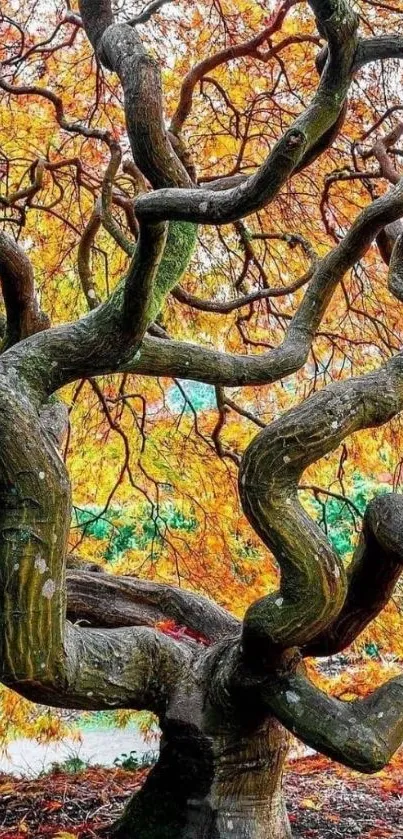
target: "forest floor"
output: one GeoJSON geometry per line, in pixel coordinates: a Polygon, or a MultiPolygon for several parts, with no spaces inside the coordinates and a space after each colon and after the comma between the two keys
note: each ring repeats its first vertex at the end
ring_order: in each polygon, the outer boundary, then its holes
{"type": "MultiPolygon", "coordinates": [[[[294,839],[376,839],[403,838],[403,752],[385,770],[372,777],[365,777],[340,767],[320,756],[304,758],[290,762],[286,776],[285,788],[294,839]]],[[[121,811],[126,798],[142,785],[148,770],[127,771],[121,768],[109,769],[91,767],[75,774],[58,771],[33,779],[20,779],[0,774],[0,839],[95,839],[97,832],[112,822],[121,811]]]]}

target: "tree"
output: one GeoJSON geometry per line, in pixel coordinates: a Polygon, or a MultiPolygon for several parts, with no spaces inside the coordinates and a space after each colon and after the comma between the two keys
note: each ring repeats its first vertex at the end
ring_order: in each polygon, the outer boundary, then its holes
{"type": "MultiPolygon", "coordinates": [[[[401,301],[403,240],[398,222],[403,212],[403,188],[391,158],[402,129],[396,127],[367,152],[381,167],[374,173],[359,169],[338,171],[332,180],[360,182],[366,197],[353,224],[326,222],[337,243],[318,258],[302,232],[275,234],[286,246],[301,247],[312,266],[294,287],[263,288],[226,301],[202,301],[179,286],[195,247],[197,225],[235,225],[248,264],[259,261],[251,245],[273,234],[251,232],[242,219],[275,203],[296,173],[304,173],[340,136],[346,116],[348,92],[358,74],[369,74],[367,65],[403,56],[403,39],[387,31],[380,35],[372,17],[362,17],[362,27],[376,33],[364,38],[359,31],[359,17],[346,0],[309,0],[311,15],[288,0],[274,10],[261,34],[217,52],[186,73],[169,130],[165,123],[158,61],[145,49],[137,28],[155,15],[163,4],[157,0],[133,19],[114,17],[109,0],[81,0],[78,12],[59,10],[56,28],[39,42],[29,20],[36,4],[14,5],[3,16],[8,39],[0,84],[12,114],[11,133],[38,100],[43,149],[20,179],[17,169],[25,155],[4,147],[4,226],[28,232],[31,208],[76,227],[70,180],[96,200],[78,242],[78,273],[90,313],[51,327],[36,297],[32,265],[17,239],[5,231],[0,238],[0,272],[6,317],[0,364],[0,453],[2,621],[1,682],[29,699],[58,707],[149,709],[159,716],[163,737],[159,761],[110,834],[119,837],[285,838],[291,835],[280,787],[289,731],[324,754],[361,772],[375,772],[384,766],[403,740],[403,677],[395,677],[361,700],[339,702],[312,685],[303,665],[307,656],[326,656],[345,648],[386,605],[402,570],[403,497],[396,492],[380,496],[368,505],[359,543],[347,572],[323,531],[310,517],[296,494],[303,472],[354,432],[386,423],[403,408],[403,358],[398,351],[360,377],[344,376],[314,393],[261,429],[241,456],[223,446],[220,436],[231,401],[223,388],[269,385],[303,369],[331,301],[346,274],[363,259],[375,237],[388,267],[388,290],[401,301]],[[280,589],[251,603],[241,621],[206,597],[176,586],[78,569],[69,572],[67,592],[65,571],[71,511],[70,481],[59,449],[66,427],[66,407],[55,394],[69,383],[120,373],[190,379],[215,385],[220,419],[213,433],[217,453],[239,465],[239,495],[248,520],[281,569],[280,589]],[[246,138],[233,173],[199,183],[184,127],[198,81],[237,56],[277,62],[286,76],[281,51],[301,43],[320,50],[315,63],[321,78],[311,102],[280,129],[265,160],[251,173],[243,173],[246,138]],[[262,354],[234,353],[169,338],[160,313],[170,292],[185,303],[220,314],[304,288],[281,343],[262,354]],[[98,106],[82,120],[69,119],[61,91],[70,84],[57,55],[73,47],[82,27],[95,52],[91,65],[104,106],[100,118],[98,106]],[[122,280],[102,303],[94,278],[90,256],[101,225],[131,260],[122,280]],[[124,163],[131,190],[116,187],[125,135],[118,136],[116,98],[103,71],[118,76],[132,158],[124,163]],[[53,143],[48,120],[56,119],[61,136],[74,138],[73,155],[63,156],[64,142],[53,143]],[[91,142],[105,145],[110,158],[101,180],[93,175],[99,161],[91,142]],[[178,637],[163,632],[157,623],[170,619],[187,630],[178,637]],[[398,183],[376,198],[370,177],[398,183]],[[276,39],[290,11],[295,12],[294,31],[281,40],[276,39]],[[66,598],[69,617],[89,620],[92,626],[66,620],[66,598]],[[57,40],[64,26],[70,33],[66,40],[57,40]],[[40,82],[48,74],[54,88],[40,82]],[[67,193],[71,216],[62,203],[67,193]]],[[[80,108],[87,95],[83,56],[75,64],[74,92],[68,106],[80,108]]],[[[35,244],[46,249],[47,227],[38,222],[35,244]]],[[[224,88],[218,79],[214,86],[240,122],[224,88]]],[[[167,25],[178,26],[174,12],[167,25]]],[[[391,115],[378,117],[377,128],[391,115]]]]}

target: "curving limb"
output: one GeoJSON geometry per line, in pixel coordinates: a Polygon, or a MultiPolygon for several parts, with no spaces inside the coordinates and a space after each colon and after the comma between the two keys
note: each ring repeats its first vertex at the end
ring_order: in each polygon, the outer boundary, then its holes
{"type": "Polygon", "coordinates": [[[227,301],[213,300],[204,300],[188,292],[182,286],[176,286],[172,291],[172,295],[176,300],[197,310],[213,312],[219,314],[228,313],[262,299],[281,297],[293,293],[310,281],[319,263],[318,255],[312,246],[301,236],[286,233],[280,234],[248,234],[245,231],[244,235],[247,244],[256,239],[263,240],[281,240],[287,243],[291,249],[299,245],[310,261],[310,265],[303,275],[288,285],[264,288],[227,301]]]}
{"type": "Polygon", "coordinates": [[[403,232],[399,232],[396,237],[390,257],[388,275],[388,286],[389,290],[399,301],[403,302],[403,232]]]}
{"type": "Polygon", "coordinates": [[[172,0],[151,0],[139,14],[132,18],[129,22],[131,26],[134,26],[148,22],[154,14],[158,12],[162,6],[169,2],[172,2],[172,0]]]}
{"type": "Polygon", "coordinates": [[[83,376],[100,374],[108,369],[118,372],[119,366],[135,356],[145,332],[153,322],[169,291],[182,278],[195,245],[196,231],[193,225],[166,225],[146,225],[142,223],[135,253],[126,275],[114,292],[103,304],[95,308],[86,316],[75,322],[62,325],[32,336],[7,351],[3,356],[3,370],[17,370],[32,391],[32,396],[39,404],[61,386],[62,382],[73,381],[83,376]],[[38,339],[43,334],[43,343],[38,339]]]}
{"type": "MultiPolygon", "coordinates": [[[[318,69],[322,71],[323,60],[325,62],[318,90],[310,106],[295,122],[273,149],[264,163],[255,174],[246,179],[242,175],[235,185],[214,195],[211,190],[187,191],[183,194],[173,189],[141,197],[136,203],[136,212],[151,220],[166,219],[179,219],[208,224],[221,224],[236,220],[265,206],[275,197],[288,177],[310,165],[322,152],[332,144],[344,121],[346,110],[346,97],[350,83],[360,68],[370,62],[387,58],[403,58],[403,40],[400,36],[369,39],[356,39],[357,21],[348,5],[343,3],[323,2],[310,2],[316,16],[320,32],[328,40],[327,49],[319,56],[318,69]]],[[[184,96],[185,107],[178,106],[179,122],[187,113],[189,93],[186,88],[184,96]]]]}
{"type": "MultiPolygon", "coordinates": [[[[151,375],[166,375],[204,381],[216,385],[232,387],[271,383],[300,369],[306,361],[316,332],[331,300],[333,292],[345,274],[365,253],[376,235],[385,225],[399,218],[403,212],[403,180],[398,185],[363,210],[339,245],[326,255],[316,266],[304,297],[288,327],[283,343],[265,354],[249,356],[221,352],[193,344],[147,336],[142,343],[137,356],[124,362],[119,369],[125,372],[136,372],[151,375]]],[[[391,266],[395,276],[398,269],[391,266]]]]}
{"type": "Polygon", "coordinates": [[[87,303],[89,309],[95,309],[101,302],[94,285],[93,274],[91,267],[91,254],[94,242],[102,223],[102,205],[99,199],[95,203],[93,210],[80,239],[77,256],[77,268],[81,284],[87,303]]]}
{"type": "Polygon", "coordinates": [[[403,57],[403,38],[398,35],[387,35],[374,38],[360,39],[358,43],[354,63],[354,68],[356,72],[362,67],[371,62],[387,59],[403,57]]]}
{"type": "Polygon", "coordinates": [[[174,586],[123,576],[119,577],[97,572],[82,571],[78,570],[67,572],[67,609],[70,619],[88,621],[92,626],[103,627],[134,626],[154,626],[158,622],[170,619],[174,620],[178,627],[187,628],[201,635],[211,643],[240,632],[240,621],[206,597],[174,586]]]}
{"type": "Polygon", "coordinates": [[[153,708],[158,712],[163,708],[187,660],[188,653],[184,646],[148,628],[86,629],[66,623],[65,558],[70,518],[70,487],[64,465],[55,447],[53,438],[44,427],[37,411],[15,377],[5,374],[0,364],[0,436],[9,443],[0,450],[0,581],[1,604],[0,677],[2,682],[27,697],[48,704],[91,709],[121,707],[153,708]]]}
{"type": "Polygon", "coordinates": [[[383,609],[389,601],[403,570],[403,495],[387,494],[376,498],[368,504],[365,514],[362,533],[352,561],[347,569],[347,594],[342,608],[334,621],[319,635],[311,640],[303,650],[304,655],[313,656],[328,656],[339,652],[351,644],[364,629],[383,609]]]}
{"type": "MultiPolygon", "coordinates": [[[[363,160],[373,157],[378,161],[381,176],[387,180],[390,184],[397,184],[400,179],[400,173],[396,167],[389,152],[392,147],[400,138],[403,132],[403,123],[398,122],[394,128],[383,137],[378,138],[370,150],[362,153],[363,160]]],[[[389,265],[393,249],[397,239],[401,234],[403,230],[403,225],[401,219],[397,220],[385,226],[378,234],[376,238],[380,253],[385,263],[389,265]]],[[[389,287],[393,294],[393,288],[389,287]]]]}
{"type": "Polygon", "coordinates": [[[389,761],[403,741],[403,677],[393,678],[367,697],[351,702],[337,700],[322,692],[300,673],[275,678],[262,689],[262,699],[268,709],[275,714],[282,724],[309,746],[355,770],[366,773],[373,773],[381,770],[389,761]]]}
{"type": "Polygon", "coordinates": [[[94,48],[96,54],[105,67],[117,73],[123,88],[126,123],[134,161],[144,175],[154,187],[191,186],[191,180],[185,168],[174,151],[164,124],[160,74],[157,62],[148,55],[135,28],[127,24],[116,24],[113,17],[110,0],[103,0],[99,3],[94,0],[80,0],[79,6],[85,31],[94,48]]]}
{"type": "Polygon", "coordinates": [[[196,229],[193,225],[170,223],[164,250],[164,230],[159,226],[143,224],[138,246],[130,267],[125,286],[121,285],[108,301],[77,322],[56,327],[46,333],[34,335],[18,347],[12,348],[3,357],[4,364],[17,369],[22,377],[48,395],[63,385],[82,376],[93,376],[111,372],[137,372],[152,375],[167,375],[200,380],[223,386],[269,383],[294,372],[305,363],[316,331],[331,300],[333,292],[346,272],[367,250],[376,234],[383,226],[399,217],[403,211],[403,181],[364,209],[339,245],[320,261],[316,268],[300,306],[290,323],[283,344],[261,356],[232,355],[190,344],[147,336],[140,342],[141,329],[137,328],[135,320],[140,317],[139,305],[141,300],[142,329],[152,323],[167,294],[180,280],[186,268],[195,243],[196,229]],[[123,314],[123,299],[126,306],[126,319],[123,314]],[[103,334],[102,346],[98,339],[103,334]]]}
{"type": "Polygon", "coordinates": [[[296,645],[305,647],[332,624],[341,612],[348,590],[342,563],[323,532],[308,515],[298,500],[297,491],[300,478],[306,467],[336,448],[347,436],[360,429],[385,423],[403,409],[403,354],[399,353],[375,373],[328,386],[283,416],[257,435],[244,454],[241,465],[239,487],[243,508],[250,521],[265,543],[273,552],[281,569],[280,591],[255,602],[247,610],[244,621],[244,640],[251,652],[266,652],[274,647],[282,649],[296,645]]]}
{"type": "Polygon", "coordinates": [[[357,17],[345,0],[311,0],[310,5],[317,19],[318,27],[328,42],[328,55],[318,89],[310,105],[284,134],[274,147],[266,160],[255,174],[239,185],[227,190],[217,192],[206,189],[192,190],[166,189],[138,198],[136,202],[136,211],[139,216],[154,221],[165,218],[208,224],[221,224],[236,220],[265,206],[274,199],[287,179],[297,167],[301,167],[303,160],[334,125],[342,110],[353,75],[353,64],[357,41],[357,17]]]}

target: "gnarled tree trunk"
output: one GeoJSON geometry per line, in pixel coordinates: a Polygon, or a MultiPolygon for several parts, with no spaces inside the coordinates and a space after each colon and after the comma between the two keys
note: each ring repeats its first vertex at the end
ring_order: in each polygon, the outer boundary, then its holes
{"type": "MultiPolygon", "coordinates": [[[[141,790],[129,803],[123,816],[112,835],[118,839],[224,839],[289,839],[291,834],[282,791],[283,764],[288,750],[289,735],[280,723],[252,701],[240,704],[223,704],[219,699],[223,686],[219,672],[213,675],[211,665],[217,657],[212,652],[198,659],[196,670],[189,673],[185,682],[176,692],[161,722],[162,734],[160,757],[141,790]]],[[[220,644],[220,659],[226,652],[220,644]]]]}
{"type": "MultiPolygon", "coordinates": [[[[347,574],[327,538],[298,502],[298,483],[306,467],[337,447],[348,434],[387,421],[403,408],[403,353],[399,353],[375,373],[329,386],[261,431],[242,457],[239,488],[243,508],[250,522],[277,560],[281,573],[279,590],[253,602],[241,622],[207,599],[173,587],[76,571],[70,576],[66,599],[65,565],[70,514],[70,482],[57,448],[66,412],[49,398],[61,387],[80,378],[127,371],[179,376],[232,386],[276,381],[303,366],[335,288],[384,226],[398,220],[403,211],[403,183],[364,209],[340,243],[314,266],[305,295],[289,325],[283,344],[262,356],[237,356],[170,340],[145,338],[166,296],[182,276],[194,247],[196,223],[220,224],[239,219],[271,202],[289,177],[306,166],[333,138],[343,119],[348,88],[359,67],[375,59],[403,55],[403,43],[397,38],[359,40],[357,17],[346,0],[309,0],[326,44],[319,87],[309,106],[288,128],[253,175],[196,190],[183,141],[167,132],[162,106],[159,71],[132,25],[115,23],[110,0],[80,0],[80,20],[104,68],[117,72],[124,92],[126,123],[135,165],[155,190],[135,200],[139,237],[126,277],[104,304],[97,305],[89,275],[88,240],[81,249],[81,275],[91,307],[90,314],[76,322],[40,331],[46,324],[35,302],[32,273],[17,245],[0,237],[0,273],[7,316],[6,338],[0,362],[0,680],[31,700],[80,709],[148,708],[159,717],[163,735],[159,761],[110,834],[125,839],[289,839],[290,831],[280,788],[289,732],[340,762],[366,773],[379,770],[403,740],[403,677],[394,678],[363,700],[342,703],[324,694],[308,680],[301,662],[305,655],[326,655],[349,644],[386,603],[402,570],[403,496],[391,494],[375,500],[367,508],[361,539],[347,574]],[[207,647],[185,636],[170,638],[154,625],[166,617],[202,635],[207,647]],[[71,622],[68,618],[89,620],[90,626],[71,622]]],[[[112,183],[121,159],[117,143],[108,131],[78,125],[83,136],[104,140],[112,158],[103,182],[101,209],[96,208],[87,235],[94,236],[100,221],[131,254],[110,213],[112,183]]],[[[389,289],[402,300],[403,241],[398,237],[390,257],[389,289]]],[[[62,129],[75,133],[78,124],[68,123],[57,95],[47,92],[62,129]]],[[[44,95],[42,89],[0,82],[9,93],[44,95]]],[[[186,115],[186,101],[172,124],[178,131],[186,115]]]]}

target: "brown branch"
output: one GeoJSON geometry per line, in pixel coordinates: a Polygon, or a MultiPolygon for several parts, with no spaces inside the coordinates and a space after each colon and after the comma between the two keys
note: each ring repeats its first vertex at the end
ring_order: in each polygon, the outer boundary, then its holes
{"type": "Polygon", "coordinates": [[[42,189],[44,172],[46,167],[47,161],[43,159],[39,159],[34,162],[30,168],[30,178],[31,182],[30,186],[20,189],[9,195],[0,197],[0,201],[3,205],[11,207],[12,206],[22,199],[26,198],[28,202],[42,189]]]}
{"type": "Polygon", "coordinates": [[[387,764],[403,740],[403,677],[393,678],[365,698],[350,702],[338,700],[329,696],[317,688],[304,676],[296,673],[269,680],[262,692],[262,697],[267,709],[273,713],[285,727],[311,747],[347,766],[364,773],[378,772],[387,764]]]}
{"type": "Polygon", "coordinates": [[[366,39],[361,39],[358,44],[356,53],[354,69],[356,73],[361,68],[368,63],[375,61],[393,58],[403,58],[403,38],[398,35],[387,35],[366,39]]]}
{"type": "Polygon", "coordinates": [[[96,55],[106,68],[117,73],[123,88],[124,96],[126,124],[135,163],[154,187],[181,186],[189,186],[191,181],[187,172],[172,148],[164,122],[160,74],[157,62],[148,55],[135,28],[127,24],[115,24],[109,0],[104,0],[100,3],[93,0],[80,0],[80,9],[85,31],[94,48],[96,55]]]}
{"type": "Polygon", "coordinates": [[[399,495],[389,494],[374,499],[368,506],[366,510],[360,542],[347,572],[347,595],[342,609],[334,622],[330,624],[322,634],[313,639],[304,650],[304,655],[323,656],[333,655],[347,647],[382,610],[388,603],[403,569],[403,547],[401,541],[401,535],[403,531],[403,497],[399,495]]]}
{"type": "MultiPolygon", "coordinates": [[[[246,294],[239,298],[227,301],[203,300],[188,292],[180,286],[176,286],[171,293],[175,299],[197,310],[221,314],[226,314],[260,300],[281,297],[291,294],[308,283],[312,277],[315,269],[319,262],[316,252],[302,236],[284,233],[285,234],[251,234],[244,230],[243,240],[246,246],[253,248],[250,244],[251,240],[262,240],[267,239],[284,241],[292,248],[299,244],[310,258],[311,263],[307,271],[299,278],[287,286],[270,287],[246,294]]],[[[256,261],[256,257],[252,249],[251,257],[256,261]]]]}
{"type": "Polygon", "coordinates": [[[372,156],[376,158],[379,164],[381,175],[392,184],[396,185],[400,179],[400,174],[394,165],[388,153],[393,146],[401,137],[403,133],[403,122],[398,122],[394,128],[387,134],[381,138],[378,138],[370,150],[362,153],[364,161],[372,156]]]}
{"type": "Polygon", "coordinates": [[[110,627],[144,625],[151,626],[171,618],[179,626],[188,628],[201,635],[210,642],[215,642],[229,635],[237,635],[240,631],[240,621],[206,597],[169,585],[139,579],[132,577],[76,570],[67,572],[68,616],[73,620],[87,621],[92,626],[110,627]]]}
{"type": "MultiPolygon", "coordinates": [[[[378,139],[368,151],[361,152],[364,160],[375,157],[379,165],[380,171],[380,175],[390,183],[396,185],[400,179],[400,174],[393,162],[389,152],[391,148],[401,137],[403,133],[403,122],[398,122],[394,128],[387,134],[383,137],[378,139]]],[[[387,265],[389,265],[394,245],[398,238],[403,232],[403,222],[399,219],[392,224],[386,225],[379,233],[377,237],[377,244],[382,258],[387,265]]]]}
{"type": "Polygon", "coordinates": [[[7,82],[4,78],[0,78],[0,87],[11,95],[22,96],[29,95],[41,97],[47,100],[54,106],[56,119],[61,128],[70,133],[79,134],[87,138],[99,139],[109,145],[112,140],[111,134],[106,130],[95,128],[90,128],[83,123],[78,121],[71,122],[66,117],[63,104],[62,99],[49,89],[35,85],[13,85],[7,82]]]}
{"type": "MultiPolygon", "coordinates": [[[[395,238],[395,239],[389,262],[388,279],[388,290],[401,302],[403,302],[403,231],[400,229],[395,238]]],[[[392,226],[389,224],[388,228],[392,226]]]]}
{"type": "Polygon", "coordinates": [[[101,302],[96,290],[93,278],[93,273],[91,265],[91,253],[96,235],[101,226],[102,212],[101,202],[98,199],[95,204],[91,217],[87,223],[79,242],[77,260],[77,267],[83,291],[86,298],[89,310],[95,309],[101,302]]]}
{"type": "Polygon", "coordinates": [[[194,90],[197,84],[210,72],[223,64],[236,59],[247,56],[267,62],[285,47],[293,43],[303,40],[318,43],[318,38],[307,36],[290,36],[264,53],[259,53],[258,48],[268,41],[272,35],[279,31],[290,8],[295,4],[295,0],[287,0],[272,13],[269,25],[258,35],[242,43],[230,46],[204,59],[195,65],[186,75],[182,84],[178,105],[171,121],[170,129],[175,135],[180,133],[187,118],[191,112],[194,90]]]}
{"type": "Polygon", "coordinates": [[[135,26],[139,24],[143,24],[147,22],[160,10],[162,6],[169,2],[172,2],[172,0],[152,0],[143,10],[143,11],[128,21],[131,26],[135,26]]]}

